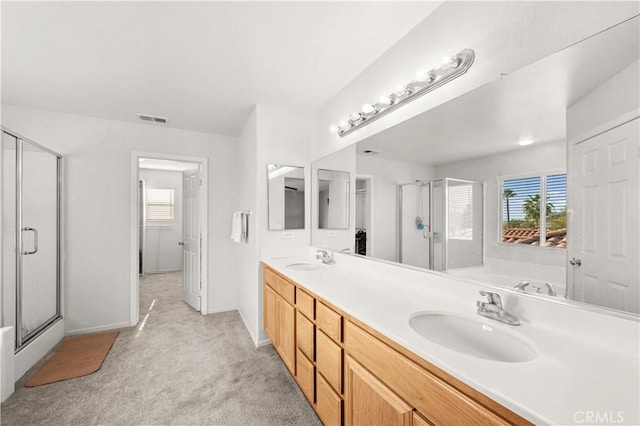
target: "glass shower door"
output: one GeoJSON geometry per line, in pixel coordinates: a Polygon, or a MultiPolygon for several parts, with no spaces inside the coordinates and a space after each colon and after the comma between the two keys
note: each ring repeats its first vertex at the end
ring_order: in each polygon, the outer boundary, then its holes
{"type": "Polygon", "coordinates": [[[18,152],[18,167],[21,167],[21,183],[18,197],[20,206],[18,219],[19,237],[17,241],[20,265],[17,269],[18,279],[18,311],[16,317],[20,325],[16,343],[18,348],[26,343],[59,317],[60,308],[59,283],[59,177],[59,158],[50,152],[26,141],[21,141],[21,148],[18,152]]]}

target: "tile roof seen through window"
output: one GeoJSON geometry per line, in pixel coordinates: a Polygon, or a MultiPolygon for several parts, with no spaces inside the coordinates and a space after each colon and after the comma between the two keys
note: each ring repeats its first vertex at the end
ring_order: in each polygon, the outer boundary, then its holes
{"type": "MultiPolygon", "coordinates": [[[[511,228],[503,230],[502,242],[506,243],[523,244],[535,246],[539,246],[540,237],[539,228],[511,228]]],[[[565,248],[567,244],[566,228],[547,231],[545,247],[550,247],[565,248]]]]}

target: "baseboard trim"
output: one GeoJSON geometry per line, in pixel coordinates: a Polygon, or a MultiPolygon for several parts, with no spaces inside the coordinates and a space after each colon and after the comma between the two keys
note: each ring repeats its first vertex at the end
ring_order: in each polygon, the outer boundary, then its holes
{"type": "Polygon", "coordinates": [[[259,343],[256,337],[255,338],[251,331],[240,309],[238,309],[238,312],[242,321],[246,328],[253,343],[256,348],[259,347],[259,343]]]}
{"type": "Polygon", "coordinates": [[[90,327],[81,329],[69,330],[64,333],[68,336],[74,335],[94,333],[95,332],[108,331],[116,329],[126,328],[131,327],[130,322],[123,322],[119,323],[108,324],[102,326],[90,327]]]}
{"type": "Polygon", "coordinates": [[[225,312],[236,311],[238,310],[237,307],[223,307],[221,308],[216,308],[208,311],[207,314],[212,314],[225,312]]]}
{"type": "Polygon", "coordinates": [[[263,340],[262,340],[258,342],[257,347],[259,347],[266,346],[271,344],[271,340],[268,338],[263,340]]]}

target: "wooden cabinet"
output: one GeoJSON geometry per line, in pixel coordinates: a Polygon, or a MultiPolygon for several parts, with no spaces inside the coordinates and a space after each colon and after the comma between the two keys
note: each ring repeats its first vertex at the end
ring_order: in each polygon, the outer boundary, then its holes
{"type": "Polygon", "coordinates": [[[287,303],[284,299],[278,298],[278,350],[285,364],[291,372],[291,373],[295,375],[295,353],[296,349],[295,340],[295,311],[294,307],[287,303]]]}
{"type": "Polygon", "coordinates": [[[340,426],[342,423],[342,397],[336,393],[322,375],[318,374],[317,373],[316,378],[317,391],[316,396],[316,411],[325,426],[340,426]]]}
{"type": "Polygon", "coordinates": [[[295,375],[295,353],[296,349],[295,342],[295,308],[287,299],[293,301],[293,295],[294,285],[277,276],[271,271],[265,268],[264,274],[263,313],[263,319],[265,332],[269,337],[274,347],[291,373],[295,375]],[[275,288],[271,286],[271,283],[276,283],[275,288]]]}
{"type": "MultiPolygon", "coordinates": [[[[439,373],[442,377],[437,376],[426,367],[409,358],[410,353],[404,349],[405,355],[369,332],[349,320],[345,327],[345,348],[349,359],[355,359],[378,379],[392,389],[393,393],[416,409],[431,423],[435,425],[466,424],[498,425],[515,424],[529,424],[525,420],[470,388],[463,386],[468,393],[459,390],[443,379],[444,376],[453,383],[457,381],[440,370],[439,373]]],[[[348,412],[359,405],[359,395],[346,393],[345,397],[346,411],[348,412]]]]}
{"type": "Polygon", "coordinates": [[[325,303],[317,303],[316,321],[317,327],[333,340],[338,343],[342,342],[342,315],[330,308],[325,303]]]}
{"type": "Polygon", "coordinates": [[[326,380],[338,394],[342,392],[342,366],[343,362],[342,355],[342,347],[329,338],[323,331],[318,330],[316,334],[316,365],[319,373],[323,375],[326,380]]]}
{"type": "Polygon", "coordinates": [[[431,426],[433,425],[421,416],[421,415],[414,411],[412,421],[413,421],[412,426],[431,426]]]}
{"type": "Polygon", "coordinates": [[[394,342],[306,289],[299,283],[294,283],[265,265],[263,270],[264,286],[264,328],[274,347],[325,425],[386,425],[431,426],[462,424],[502,425],[506,424],[529,425],[526,420],[394,342]]]}
{"type": "Polygon", "coordinates": [[[296,292],[296,307],[299,312],[307,317],[308,319],[313,321],[315,318],[315,299],[310,295],[306,292],[297,287],[296,292]]]}
{"type": "Polygon", "coordinates": [[[315,368],[312,362],[306,358],[306,356],[298,349],[296,360],[296,379],[302,391],[312,405],[315,403],[315,368]]]}
{"type": "Polygon", "coordinates": [[[413,409],[374,376],[352,358],[346,357],[346,378],[345,401],[347,401],[345,409],[345,423],[351,425],[407,426],[412,426],[413,409]]]}
{"type": "Polygon", "coordinates": [[[297,310],[296,319],[296,340],[298,349],[312,362],[315,361],[315,327],[313,323],[298,311],[297,310]]]}

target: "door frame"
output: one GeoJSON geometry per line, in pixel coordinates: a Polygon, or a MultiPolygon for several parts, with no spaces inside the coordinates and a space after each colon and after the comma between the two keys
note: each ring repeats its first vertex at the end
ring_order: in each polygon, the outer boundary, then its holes
{"type": "Polygon", "coordinates": [[[130,288],[130,326],[137,325],[139,318],[139,300],[138,247],[138,193],[139,171],[139,159],[143,158],[180,161],[200,164],[202,176],[200,213],[201,223],[201,240],[202,244],[200,265],[202,286],[201,291],[201,314],[206,315],[208,311],[208,248],[209,244],[208,233],[208,175],[208,158],[151,152],[132,151],[130,162],[130,288]]]}

